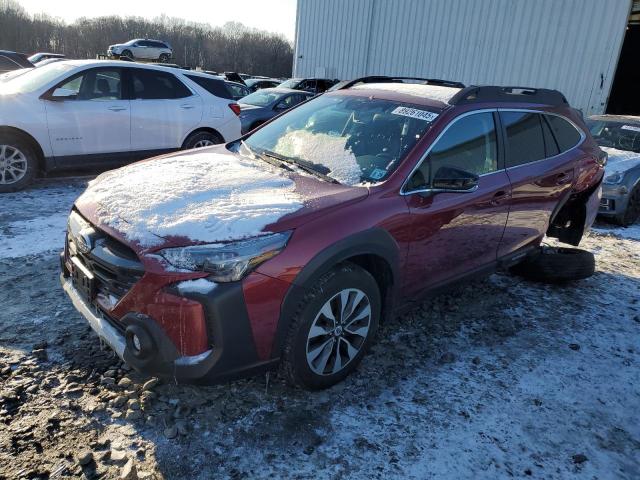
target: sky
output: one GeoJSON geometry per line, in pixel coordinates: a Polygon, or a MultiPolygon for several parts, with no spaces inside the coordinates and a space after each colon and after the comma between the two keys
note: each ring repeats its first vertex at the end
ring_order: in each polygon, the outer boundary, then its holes
{"type": "Polygon", "coordinates": [[[289,40],[294,40],[295,26],[296,0],[241,0],[237,1],[221,0],[136,0],[132,2],[119,2],[64,0],[17,0],[30,13],[44,13],[71,22],[80,17],[93,17],[109,15],[153,17],[163,14],[188,20],[220,26],[229,21],[236,21],[251,27],[284,34],[289,40]]]}

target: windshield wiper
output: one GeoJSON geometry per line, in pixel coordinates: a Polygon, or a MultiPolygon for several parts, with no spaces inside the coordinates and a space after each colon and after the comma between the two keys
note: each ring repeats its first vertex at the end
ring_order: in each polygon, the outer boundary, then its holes
{"type": "Polygon", "coordinates": [[[330,183],[336,184],[340,184],[340,182],[324,173],[319,171],[315,168],[313,163],[299,159],[291,157],[285,157],[270,151],[265,150],[261,151],[263,156],[272,158],[285,163],[293,164],[297,166],[308,173],[312,174],[330,183]]]}
{"type": "Polygon", "coordinates": [[[289,171],[293,171],[293,169],[284,163],[280,161],[274,161],[265,155],[259,155],[255,152],[248,146],[244,140],[240,140],[241,146],[245,148],[253,158],[256,158],[262,160],[267,163],[276,167],[282,168],[289,171]]]}

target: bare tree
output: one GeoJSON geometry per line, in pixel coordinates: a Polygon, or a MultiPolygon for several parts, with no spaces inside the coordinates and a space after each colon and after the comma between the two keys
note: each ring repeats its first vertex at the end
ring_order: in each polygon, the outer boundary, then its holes
{"type": "Polygon", "coordinates": [[[284,36],[270,32],[248,28],[241,23],[231,22],[221,27],[213,27],[207,24],[191,22],[163,15],[150,20],[139,17],[128,17],[112,16],[93,18],[81,18],[70,24],[45,15],[30,15],[14,0],[0,0],[0,48],[28,53],[47,51],[63,53],[72,58],[94,58],[98,54],[105,54],[109,44],[120,43],[133,38],[151,38],[164,40],[172,44],[175,62],[187,66],[219,71],[235,71],[279,77],[291,75],[293,59],[293,46],[284,36]]]}

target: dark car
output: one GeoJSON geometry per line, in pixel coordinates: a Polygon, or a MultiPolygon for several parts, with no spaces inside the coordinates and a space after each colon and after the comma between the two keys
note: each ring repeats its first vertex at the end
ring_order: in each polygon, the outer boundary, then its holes
{"type": "Polygon", "coordinates": [[[245,97],[251,93],[247,86],[236,82],[225,80],[225,83],[228,89],[231,93],[233,99],[237,101],[244,97],[245,97]]]}
{"type": "Polygon", "coordinates": [[[329,89],[339,81],[335,79],[305,78],[291,78],[279,84],[279,87],[306,91],[315,94],[323,93],[329,89]]]}
{"type": "Polygon", "coordinates": [[[26,55],[19,53],[4,50],[0,50],[0,74],[1,74],[15,70],[27,68],[34,68],[34,64],[29,61],[26,55]]]}
{"type": "Polygon", "coordinates": [[[282,88],[270,88],[257,91],[241,99],[239,102],[241,112],[240,117],[243,134],[254,129],[268,120],[293,107],[313,96],[313,95],[307,92],[300,91],[282,88]]]}
{"type": "Polygon", "coordinates": [[[599,210],[599,214],[623,226],[628,226],[636,222],[640,217],[640,117],[634,116],[612,115],[590,116],[587,123],[595,140],[608,155],[603,184],[603,192],[599,210]]]}
{"type": "Polygon", "coordinates": [[[576,246],[596,216],[605,156],[591,136],[581,116],[558,91],[509,87],[452,87],[395,83],[368,83],[362,79],[303,103],[237,140],[227,144],[168,155],[103,174],[91,184],[72,209],[61,263],[63,288],[98,335],[128,364],[139,371],[180,381],[214,381],[281,365],[289,381],[308,388],[324,388],[339,382],[355,369],[374,340],[381,321],[409,308],[429,294],[469,278],[540,257],[545,235],[576,246]]]}
{"type": "Polygon", "coordinates": [[[262,89],[268,88],[272,88],[277,87],[281,83],[279,80],[273,79],[254,78],[244,79],[244,82],[252,93],[262,89]]]}

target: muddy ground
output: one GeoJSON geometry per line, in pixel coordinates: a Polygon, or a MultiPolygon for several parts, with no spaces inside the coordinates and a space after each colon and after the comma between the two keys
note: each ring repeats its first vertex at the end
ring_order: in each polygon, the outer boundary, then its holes
{"type": "Polygon", "coordinates": [[[186,479],[235,478],[557,478],[640,479],[640,225],[628,229],[598,228],[582,244],[596,254],[598,272],[589,279],[565,286],[544,286],[502,273],[457,288],[382,326],[376,345],[353,376],[330,390],[312,393],[289,387],[275,374],[208,387],[174,385],[135,375],[101,345],[60,289],[58,258],[69,205],[84,187],[84,179],[60,179],[39,184],[26,192],[3,196],[0,208],[0,479],[41,478],[153,478],[186,479]]]}

